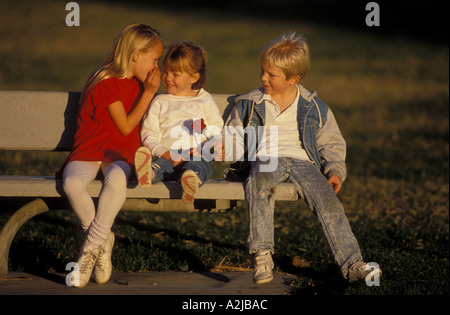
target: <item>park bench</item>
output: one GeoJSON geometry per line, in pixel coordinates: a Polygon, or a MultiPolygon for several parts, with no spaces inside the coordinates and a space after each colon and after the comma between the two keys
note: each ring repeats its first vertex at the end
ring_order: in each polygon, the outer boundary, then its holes
{"type": "MultiPolygon", "coordinates": [[[[0,150],[12,150],[17,151],[28,150],[54,152],[65,151],[70,151],[76,127],[80,93],[76,92],[9,91],[0,91],[0,150]]],[[[0,204],[2,210],[18,201],[21,206],[9,219],[0,232],[0,278],[8,276],[8,256],[11,243],[20,227],[33,217],[41,213],[58,209],[69,209],[62,187],[62,180],[57,179],[53,176],[10,176],[0,174],[0,204]]],[[[130,181],[127,188],[127,199],[121,211],[197,211],[220,212],[232,209],[245,199],[244,183],[217,179],[210,179],[199,190],[194,203],[185,203],[181,201],[182,189],[176,182],[161,182],[144,189],[139,186],[136,181],[130,181]]],[[[291,184],[283,183],[276,188],[275,200],[298,200],[298,195],[291,184]]],[[[234,96],[215,94],[214,98],[225,120],[234,105],[234,96]]],[[[94,198],[98,197],[102,186],[102,180],[95,180],[88,187],[89,194],[94,198]]]]}

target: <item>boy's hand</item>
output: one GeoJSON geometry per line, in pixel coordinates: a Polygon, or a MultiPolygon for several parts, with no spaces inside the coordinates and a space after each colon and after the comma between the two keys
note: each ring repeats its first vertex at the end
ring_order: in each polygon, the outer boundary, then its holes
{"type": "Polygon", "coordinates": [[[213,145],[212,145],[214,149],[214,153],[213,157],[215,161],[224,161],[225,157],[225,149],[222,141],[216,140],[218,141],[214,141],[213,145]]]}
{"type": "Polygon", "coordinates": [[[334,174],[332,174],[328,180],[328,181],[334,190],[336,194],[339,192],[342,187],[342,182],[340,177],[334,174]]]}

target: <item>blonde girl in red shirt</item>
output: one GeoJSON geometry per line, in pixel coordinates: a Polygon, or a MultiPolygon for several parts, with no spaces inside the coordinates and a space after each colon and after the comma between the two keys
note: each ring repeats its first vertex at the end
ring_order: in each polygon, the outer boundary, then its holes
{"type": "Polygon", "coordinates": [[[92,74],[85,87],[80,104],[77,131],[75,135],[73,148],[63,168],[63,187],[70,203],[81,222],[81,226],[86,233],[86,239],[82,246],[77,263],[79,270],[72,271],[71,284],[76,287],[84,287],[89,281],[93,270],[97,283],[106,283],[109,279],[112,271],[111,254],[115,235],[110,231],[116,216],[126,200],[126,188],[128,179],[134,168],[134,154],[140,146],[139,124],[151,101],[159,87],[161,74],[158,63],[164,48],[163,41],[159,32],[144,24],[132,24],[125,27],[118,35],[109,55],[103,65],[92,74]],[[97,209],[86,188],[89,182],[95,179],[100,168],[104,176],[104,183],[99,197],[97,209]]]}

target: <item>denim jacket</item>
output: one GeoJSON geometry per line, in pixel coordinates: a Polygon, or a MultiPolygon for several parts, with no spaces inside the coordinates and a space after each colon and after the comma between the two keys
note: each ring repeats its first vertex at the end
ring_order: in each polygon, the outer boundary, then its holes
{"type": "MultiPolygon", "coordinates": [[[[303,86],[299,85],[301,95],[299,96],[297,115],[297,125],[299,132],[300,141],[309,157],[327,178],[333,174],[338,175],[343,182],[346,178],[347,172],[345,163],[346,151],[346,143],[340,131],[334,116],[330,109],[324,102],[317,98],[317,94],[306,89],[303,86]]],[[[253,126],[257,131],[257,127],[265,125],[265,113],[266,103],[263,97],[264,93],[262,89],[258,89],[246,94],[235,98],[235,106],[227,120],[225,125],[231,127],[240,126],[244,127],[253,126]]]]}

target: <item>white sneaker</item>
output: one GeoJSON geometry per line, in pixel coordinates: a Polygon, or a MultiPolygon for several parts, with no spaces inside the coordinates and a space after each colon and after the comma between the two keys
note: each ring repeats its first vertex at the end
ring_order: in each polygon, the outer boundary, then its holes
{"type": "Polygon", "coordinates": [[[199,181],[200,181],[197,175],[194,171],[190,170],[186,170],[183,174],[181,178],[181,185],[183,189],[182,200],[184,202],[194,202],[195,196],[199,187],[199,181]]]}
{"type": "Polygon", "coordinates": [[[361,261],[356,261],[350,265],[348,272],[348,278],[349,282],[353,282],[361,280],[371,279],[373,280],[381,278],[382,274],[382,272],[380,268],[373,266],[369,263],[368,263],[361,261]]]}
{"type": "Polygon", "coordinates": [[[152,162],[152,157],[150,151],[145,147],[140,147],[135,154],[135,160],[134,158],[135,164],[136,174],[138,181],[139,185],[144,188],[147,188],[151,186],[151,182],[154,176],[153,170],[151,166],[152,162]]]}
{"type": "Polygon", "coordinates": [[[114,241],[115,237],[113,232],[110,232],[107,239],[103,245],[101,246],[100,250],[94,269],[94,278],[97,283],[103,284],[109,281],[112,271],[112,265],[111,258],[114,241]]]}
{"type": "Polygon", "coordinates": [[[262,251],[255,254],[254,266],[255,272],[254,270],[253,280],[255,284],[261,284],[269,282],[273,280],[273,274],[272,270],[274,265],[270,251],[262,251]]]}
{"type": "Polygon", "coordinates": [[[100,248],[94,249],[90,246],[88,241],[86,240],[83,245],[80,251],[79,257],[77,262],[78,266],[78,271],[72,273],[71,282],[74,287],[81,288],[87,285],[89,281],[94,267],[100,251],[100,248]]]}

